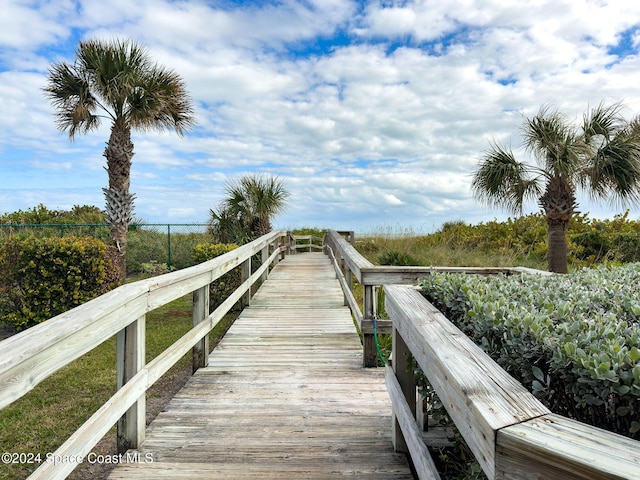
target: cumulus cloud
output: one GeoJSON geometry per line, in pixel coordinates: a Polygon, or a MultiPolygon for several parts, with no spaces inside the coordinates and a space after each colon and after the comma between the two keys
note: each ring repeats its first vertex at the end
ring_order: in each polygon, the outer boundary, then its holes
{"type": "Polygon", "coordinates": [[[136,133],[131,185],[137,196],[136,215],[151,221],[204,221],[221,198],[225,181],[252,172],[279,174],[293,194],[289,208],[276,224],[287,228],[302,225],[371,230],[383,224],[432,229],[449,219],[483,220],[506,215],[488,210],[471,198],[470,178],[479,158],[493,140],[517,147],[522,116],[536,113],[543,103],[552,103],[578,119],[587,107],[603,101],[625,101],[628,117],[640,112],[639,79],[640,3],[628,1],[572,0],[525,2],[514,0],[465,0],[454,4],[432,0],[375,1],[323,0],[268,2],[217,2],[153,0],[128,1],[60,0],[25,2],[7,0],[0,24],[0,149],[3,184],[0,195],[5,210],[31,207],[36,199],[54,207],[72,202],[102,205],[100,188],[106,182],[102,154],[108,135],[108,122],[97,131],[69,142],[66,134],[56,131],[52,109],[42,93],[50,63],[64,59],[70,62],[80,39],[130,37],[145,45],[155,60],[181,74],[196,105],[198,126],[184,138],[168,133],[136,133]]]}

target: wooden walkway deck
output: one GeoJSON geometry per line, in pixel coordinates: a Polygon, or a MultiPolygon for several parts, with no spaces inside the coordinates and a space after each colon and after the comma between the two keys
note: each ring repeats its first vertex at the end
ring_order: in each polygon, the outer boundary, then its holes
{"type": "Polygon", "coordinates": [[[348,308],[343,306],[343,295],[328,259],[321,252],[290,255],[276,267],[210,357],[209,366],[198,371],[147,429],[147,438],[139,450],[142,459],[153,458],[152,462],[121,463],[111,474],[110,479],[317,479],[347,477],[358,479],[413,479],[405,456],[394,453],[391,443],[391,409],[382,369],[362,369],[362,348],[348,308]]]}

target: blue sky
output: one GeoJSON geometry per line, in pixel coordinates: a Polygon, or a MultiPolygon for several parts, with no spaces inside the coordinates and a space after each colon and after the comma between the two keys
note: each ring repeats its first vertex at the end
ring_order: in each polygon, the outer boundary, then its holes
{"type": "MultiPolygon", "coordinates": [[[[274,221],[281,228],[309,227],[400,232],[430,232],[447,220],[483,221],[506,218],[509,214],[484,207],[470,196],[471,173],[493,140],[518,148],[521,120],[549,102],[578,121],[590,104],[623,101],[627,118],[640,114],[640,3],[636,0],[456,0],[351,1],[343,0],[260,1],[76,0],[3,0],[0,19],[0,212],[9,212],[42,204],[55,209],[87,204],[104,207],[102,191],[107,182],[102,153],[109,134],[109,124],[70,143],[67,134],[56,130],[52,109],[42,92],[49,65],[60,60],[71,61],[80,39],[130,38],[146,46],[152,58],[181,75],[196,106],[197,126],[183,138],[171,133],[135,133],[131,189],[136,195],[136,216],[150,222],[205,222],[224,194],[223,184],[250,172],[279,175],[292,193],[288,209],[274,221]]],[[[621,206],[597,205],[580,195],[580,210],[601,218],[623,211],[621,206]]],[[[638,207],[633,207],[630,216],[638,219],[638,207]]]]}

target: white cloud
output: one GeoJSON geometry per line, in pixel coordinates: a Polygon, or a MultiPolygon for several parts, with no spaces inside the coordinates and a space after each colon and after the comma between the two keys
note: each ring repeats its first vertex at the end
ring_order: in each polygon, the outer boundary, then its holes
{"type": "Polygon", "coordinates": [[[4,8],[14,22],[0,16],[0,128],[1,178],[10,178],[0,190],[4,210],[33,207],[36,197],[53,206],[103,202],[101,188],[106,180],[102,153],[109,134],[108,121],[97,131],[69,142],[66,134],[56,131],[52,110],[42,92],[50,62],[71,58],[80,38],[132,37],[146,45],[154,59],[181,74],[196,105],[199,126],[183,138],[171,133],[136,133],[131,185],[137,195],[136,214],[150,220],[204,220],[221,199],[224,181],[244,173],[267,172],[282,175],[293,194],[289,208],[276,224],[292,227],[300,224],[371,230],[380,225],[412,224],[429,230],[446,220],[491,218],[503,214],[485,209],[471,198],[469,175],[493,138],[517,148],[522,115],[534,114],[543,103],[554,102],[570,116],[580,117],[589,104],[625,100],[630,115],[640,112],[640,59],[634,50],[617,57],[615,47],[621,42],[639,46],[640,2],[579,0],[498,0],[446,2],[432,0],[372,1],[321,0],[248,3],[241,8],[232,3],[155,0],[127,1],[55,0],[26,3],[11,1],[4,8]],[[29,186],[42,188],[53,179],[58,183],[32,194],[29,186]]]}

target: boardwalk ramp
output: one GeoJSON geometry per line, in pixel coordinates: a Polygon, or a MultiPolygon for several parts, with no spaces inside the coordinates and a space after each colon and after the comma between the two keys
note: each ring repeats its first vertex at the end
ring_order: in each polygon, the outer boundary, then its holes
{"type": "Polygon", "coordinates": [[[362,369],[362,348],[348,308],[343,306],[343,296],[329,260],[322,253],[304,253],[290,256],[279,263],[211,355],[208,367],[199,369],[148,428],[146,439],[137,452],[139,460],[121,463],[113,471],[109,479],[316,479],[349,477],[355,479],[413,479],[405,456],[394,453],[391,442],[391,409],[382,369],[362,369]]]}

